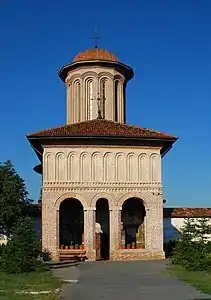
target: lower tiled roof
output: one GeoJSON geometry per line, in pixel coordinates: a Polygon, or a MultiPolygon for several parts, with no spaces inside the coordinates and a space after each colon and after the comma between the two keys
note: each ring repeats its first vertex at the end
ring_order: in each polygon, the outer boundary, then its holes
{"type": "Polygon", "coordinates": [[[189,218],[204,217],[211,217],[211,208],[164,208],[164,217],[184,218],[191,217],[189,218]]]}
{"type": "Polygon", "coordinates": [[[156,131],[149,129],[116,122],[110,120],[102,119],[95,119],[91,120],[82,122],[48,129],[27,135],[27,137],[59,137],[88,136],[92,137],[97,136],[123,137],[140,137],[172,139],[177,140],[175,136],[156,131]]]}

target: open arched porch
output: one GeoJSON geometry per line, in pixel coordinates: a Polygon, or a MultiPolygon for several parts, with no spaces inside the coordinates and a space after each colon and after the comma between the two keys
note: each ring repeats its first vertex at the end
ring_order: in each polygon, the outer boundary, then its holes
{"type": "Polygon", "coordinates": [[[121,217],[121,247],[124,249],[141,249],[145,248],[145,224],[144,226],[146,213],[145,207],[142,200],[138,198],[133,197],[126,200],[124,202],[122,206],[121,217]]]}
{"type": "Polygon", "coordinates": [[[72,198],[67,198],[60,203],[59,212],[59,239],[60,259],[65,259],[81,255],[84,250],[84,209],[82,203],[78,199],[72,198]]]}
{"type": "Polygon", "coordinates": [[[99,260],[108,260],[110,255],[109,256],[110,248],[110,226],[109,222],[110,218],[109,214],[109,204],[108,200],[104,198],[101,198],[97,200],[96,205],[96,222],[100,227],[100,232],[96,232],[96,259],[99,260]]]}

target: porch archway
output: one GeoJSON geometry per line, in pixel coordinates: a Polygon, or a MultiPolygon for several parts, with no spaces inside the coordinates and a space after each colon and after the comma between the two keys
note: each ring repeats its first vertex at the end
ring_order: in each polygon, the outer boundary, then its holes
{"type": "Polygon", "coordinates": [[[145,246],[145,234],[144,221],[146,214],[145,205],[144,207],[143,201],[139,198],[134,197],[126,200],[124,202],[122,206],[121,219],[122,224],[121,225],[122,244],[123,248],[144,248],[145,246]]]}
{"type": "Polygon", "coordinates": [[[96,243],[98,240],[99,244],[100,245],[96,245],[98,248],[99,254],[97,255],[98,259],[104,260],[108,260],[109,259],[110,241],[110,232],[109,203],[107,199],[105,198],[101,198],[97,200],[96,205],[96,224],[97,222],[100,226],[101,230],[100,236],[100,240],[96,238],[96,243]]]}
{"type": "Polygon", "coordinates": [[[75,247],[82,245],[83,241],[84,231],[84,209],[82,204],[78,199],[74,198],[67,198],[60,203],[59,212],[59,242],[60,248],[63,246],[77,246],[75,247]]]}

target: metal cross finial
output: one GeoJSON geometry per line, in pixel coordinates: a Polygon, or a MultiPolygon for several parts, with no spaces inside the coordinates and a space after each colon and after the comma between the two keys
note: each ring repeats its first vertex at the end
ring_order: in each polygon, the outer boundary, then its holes
{"type": "Polygon", "coordinates": [[[90,38],[92,39],[94,43],[94,47],[97,48],[98,48],[98,43],[100,39],[100,36],[98,34],[97,29],[95,29],[93,34],[90,38]]]}
{"type": "Polygon", "coordinates": [[[99,95],[99,92],[98,94],[97,102],[98,106],[98,119],[102,119],[103,118],[102,114],[101,99],[99,95]]]}
{"type": "Polygon", "coordinates": [[[94,98],[90,100],[94,100],[97,101],[97,115],[98,113],[97,119],[104,119],[105,117],[105,102],[106,98],[104,97],[101,98],[100,95],[99,91],[98,93],[98,97],[94,97],[94,98]]]}
{"type": "Polygon", "coordinates": [[[106,98],[104,96],[102,97],[101,98],[99,92],[98,95],[98,99],[97,97],[98,107],[98,119],[104,119],[105,117],[105,102],[106,98]]]}

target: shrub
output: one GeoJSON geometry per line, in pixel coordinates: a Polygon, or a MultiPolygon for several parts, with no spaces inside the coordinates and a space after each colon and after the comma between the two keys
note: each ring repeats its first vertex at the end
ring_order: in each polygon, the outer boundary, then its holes
{"type": "Polygon", "coordinates": [[[207,246],[207,245],[200,243],[194,243],[194,245],[190,248],[188,253],[189,255],[187,259],[183,261],[184,266],[187,270],[196,271],[200,271],[207,270],[211,268],[211,259],[208,247],[207,246]]]}
{"type": "Polygon", "coordinates": [[[185,224],[181,232],[181,238],[178,242],[174,250],[173,249],[172,263],[181,265],[187,269],[187,270],[198,271],[211,269],[211,244],[208,240],[211,232],[211,227],[208,223],[208,219],[202,218],[198,220],[188,219],[185,220],[185,224]]]}
{"type": "Polygon", "coordinates": [[[18,219],[17,223],[12,232],[11,238],[8,242],[6,247],[2,254],[1,262],[1,269],[7,273],[16,273],[29,272],[38,268],[42,267],[43,263],[42,260],[37,259],[41,251],[40,247],[40,243],[36,241],[36,234],[33,228],[31,219],[28,217],[23,217],[18,219]]]}
{"type": "Polygon", "coordinates": [[[0,257],[2,257],[5,249],[7,247],[5,246],[7,245],[4,244],[0,245],[0,257]]]}
{"type": "Polygon", "coordinates": [[[43,249],[40,254],[40,259],[41,257],[44,262],[52,260],[51,259],[51,254],[47,249],[43,249]]]}

